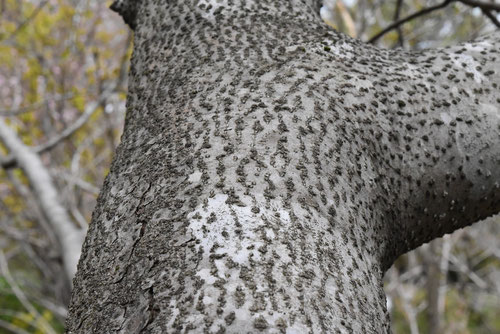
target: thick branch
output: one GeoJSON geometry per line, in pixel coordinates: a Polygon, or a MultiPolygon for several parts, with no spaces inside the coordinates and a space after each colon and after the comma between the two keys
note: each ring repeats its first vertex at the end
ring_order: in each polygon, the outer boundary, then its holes
{"type": "Polygon", "coordinates": [[[401,97],[395,117],[400,127],[405,127],[407,131],[393,129],[389,132],[390,152],[387,160],[394,169],[393,181],[404,185],[392,202],[399,208],[396,217],[395,233],[402,237],[399,243],[400,251],[396,256],[438,237],[486,218],[500,211],[500,135],[498,130],[500,126],[500,102],[495,88],[500,87],[499,56],[499,34],[491,34],[483,39],[444,49],[428,50],[410,58],[401,97]],[[411,66],[419,67],[418,72],[410,70],[411,66]]]}

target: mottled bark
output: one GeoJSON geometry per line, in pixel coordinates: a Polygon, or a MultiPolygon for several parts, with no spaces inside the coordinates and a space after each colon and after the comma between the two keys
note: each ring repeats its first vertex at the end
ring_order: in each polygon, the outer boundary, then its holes
{"type": "Polygon", "coordinates": [[[399,255],[428,241],[499,211],[500,42],[498,34],[456,47],[415,53],[377,49],[332,31],[321,22],[314,0],[121,1],[114,6],[135,29],[135,43],[131,69],[126,124],[123,137],[95,210],[81,258],[67,324],[69,333],[254,333],[376,333],[389,332],[389,320],[382,285],[383,273],[399,255]]]}

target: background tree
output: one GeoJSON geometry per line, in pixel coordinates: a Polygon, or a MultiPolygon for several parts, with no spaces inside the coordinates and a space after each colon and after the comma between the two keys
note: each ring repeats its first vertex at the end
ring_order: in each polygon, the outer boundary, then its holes
{"type": "MultiPolygon", "coordinates": [[[[126,51],[127,39],[126,30],[102,3],[61,1],[22,2],[0,1],[2,17],[0,24],[0,86],[2,95],[0,108],[25,145],[33,146],[50,173],[61,200],[75,226],[86,226],[95,202],[95,197],[108,167],[111,152],[116,145],[122,124],[124,92],[123,71],[127,59],[117,55],[116,49],[126,51]]],[[[498,330],[499,288],[498,283],[498,224],[488,224],[461,231],[445,239],[443,246],[439,241],[401,258],[387,277],[387,290],[396,332],[430,332],[440,327],[425,314],[439,315],[442,328],[460,332],[498,330]]],[[[11,149],[6,147],[3,163],[5,170],[3,177],[0,243],[4,256],[0,286],[0,325],[8,332],[43,332],[60,331],[68,296],[69,280],[63,272],[61,248],[53,230],[40,208],[40,200],[31,189],[30,178],[18,169],[11,149]]],[[[472,38],[491,30],[494,22],[491,18],[485,19],[477,10],[456,2],[417,20],[410,21],[399,29],[386,34],[378,42],[389,48],[397,44],[412,49],[438,46],[472,38]]],[[[357,1],[339,2],[330,7],[337,8],[333,20],[337,28],[366,41],[399,17],[403,18],[436,3],[421,1],[389,2],[357,1]]]]}
{"type": "Polygon", "coordinates": [[[31,332],[44,333],[62,332],[73,277],[83,238],[99,187],[108,169],[112,153],[118,142],[123,120],[127,68],[132,36],[101,1],[25,1],[5,0],[0,2],[0,139],[2,146],[1,163],[0,240],[0,332],[15,333],[31,332]]]}

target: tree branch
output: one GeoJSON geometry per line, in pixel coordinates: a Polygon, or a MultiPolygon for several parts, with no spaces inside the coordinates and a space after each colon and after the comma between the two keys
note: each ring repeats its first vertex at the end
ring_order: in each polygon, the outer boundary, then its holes
{"type": "Polygon", "coordinates": [[[75,95],[72,93],[68,94],[67,94],[57,97],[46,99],[42,101],[26,106],[15,109],[11,109],[3,110],[0,111],[0,116],[6,117],[7,116],[13,116],[27,112],[31,110],[32,109],[38,108],[51,101],[60,101],[72,98],[75,95]]]}
{"type": "Polygon", "coordinates": [[[55,330],[51,327],[49,323],[45,320],[37,310],[31,303],[12,277],[8,268],[7,261],[2,250],[0,250],[0,271],[2,275],[7,281],[12,291],[16,297],[29,313],[33,315],[37,323],[39,321],[44,328],[45,332],[49,334],[56,334],[55,330]]]}
{"type": "Polygon", "coordinates": [[[10,35],[4,38],[0,39],[0,41],[6,42],[14,38],[21,30],[23,28],[39,14],[39,13],[48,2],[48,0],[43,0],[38,6],[29,17],[24,20],[10,35]]]}
{"type": "MultiPolygon", "coordinates": [[[[369,39],[366,43],[374,43],[380,38],[387,33],[395,29],[399,29],[399,27],[405,23],[410,21],[421,16],[428,14],[433,11],[444,8],[451,3],[456,1],[472,7],[476,7],[480,8],[487,17],[498,27],[500,27],[500,22],[496,18],[490,11],[500,11],[500,4],[492,3],[488,3],[480,1],[470,0],[446,0],[440,4],[431,7],[425,8],[405,18],[396,21],[369,39]]],[[[395,17],[399,16],[398,15],[398,9],[400,0],[398,0],[395,17]]]]}
{"type": "MultiPolygon", "coordinates": [[[[83,126],[93,114],[97,111],[99,106],[103,104],[109,97],[112,93],[119,89],[126,77],[127,73],[127,51],[129,46],[133,41],[133,34],[129,32],[126,43],[125,51],[122,56],[121,63],[117,80],[106,89],[104,91],[97,100],[93,102],[85,108],[84,112],[80,115],[76,121],[65,129],[59,134],[51,138],[43,144],[39,145],[34,148],[34,152],[38,154],[43,153],[52,149],[58,144],[69,137],[83,126]]],[[[16,159],[11,155],[7,156],[7,157],[0,159],[0,166],[5,169],[14,168],[16,165],[16,159]]],[[[0,115],[1,117],[6,115],[0,115]]]]}
{"type": "Polygon", "coordinates": [[[411,15],[397,21],[393,23],[369,39],[366,43],[374,43],[380,38],[387,33],[397,28],[403,24],[421,16],[425,15],[434,11],[446,7],[450,3],[455,0],[446,0],[440,4],[431,7],[425,8],[411,15]]]}
{"type": "Polygon", "coordinates": [[[85,231],[76,227],[70,219],[65,209],[58,199],[58,193],[46,168],[41,161],[39,156],[23,143],[21,141],[10,127],[6,125],[4,121],[0,118],[0,139],[11,153],[24,172],[34,190],[35,197],[40,206],[41,210],[53,229],[62,248],[62,255],[66,273],[70,280],[75,275],[77,263],[80,255],[80,247],[83,241],[85,231]]]}
{"type": "Polygon", "coordinates": [[[488,10],[481,8],[482,11],[485,16],[489,18],[492,23],[499,28],[500,28],[500,22],[496,17],[496,16],[492,14],[490,10],[488,10]]]}
{"type": "MultiPolygon", "coordinates": [[[[102,93],[98,100],[91,103],[87,106],[82,114],[78,117],[76,121],[66,128],[59,134],[51,138],[44,143],[35,147],[33,150],[35,153],[40,154],[50,150],[58,144],[69,137],[82,127],[88,120],[98,109],[101,104],[109,98],[109,97],[114,91],[118,84],[114,84],[109,88],[102,93]]],[[[0,160],[0,165],[5,169],[14,168],[17,163],[15,158],[11,153],[10,155],[0,160]]]]}
{"type": "MultiPolygon", "coordinates": [[[[397,0],[396,7],[394,15],[394,21],[398,21],[400,18],[401,11],[403,0],[397,0]]],[[[397,46],[398,46],[402,47],[404,42],[403,37],[401,26],[399,26],[397,27],[398,39],[397,46]]]]}
{"type": "Polygon", "coordinates": [[[31,334],[21,328],[10,323],[1,319],[0,320],[0,327],[5,329],[15,334],[31,334]]]}
{"type": "Polygon", "coordinates": [[[472,0],[457,0],[460,2],[469,6],[474,7],[478,7],[482,9],[483,10],[491,10],[500,11],[500,4],[498,4],[491,2],[487,2],[472,0]]]}

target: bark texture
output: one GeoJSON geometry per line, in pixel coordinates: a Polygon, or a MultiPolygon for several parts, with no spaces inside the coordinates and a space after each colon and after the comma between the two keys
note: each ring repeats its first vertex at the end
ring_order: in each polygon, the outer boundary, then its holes
{"type": "Polygon", "coordinates": [[[96,207],[80,260],[67,326],[68,333],[382,333],[391,331],[382,284],[383,273],[399,255],[428,241],[500,211],[500,189],[500,42],[498,34],[459,46],[416,53],[378,49],[329,30],[320,20],[317,0],[203,0],[135,1],[119,0],[115,6],[136,31],[131,71],[126,124],[122,141],[96,207]]]}

